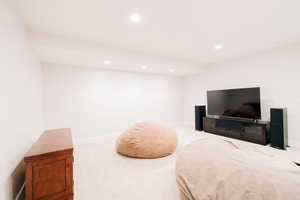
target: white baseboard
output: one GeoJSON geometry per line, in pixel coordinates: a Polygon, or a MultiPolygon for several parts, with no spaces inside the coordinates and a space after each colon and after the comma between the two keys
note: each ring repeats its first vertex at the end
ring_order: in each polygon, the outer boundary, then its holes
{"type": "MultiPolygon", "coordinates": [[[[86,144],[96,143],[98,141],[107,137],[116,137],[121,134],[125,130],[121,130],[119,131],[109,132],[98,136],[86,137],[74,137],[73,139],[74,143],[74,147],[75,146],[86,144]]],[[[166,124],[168,126],[175,128],[182,127],[182,123],[163,123],[166,124]]]]}
{"type": "Polygon", "coordinates": [[[24,182],[17,195],[16,194],[15,200],[24,200],[25,198],[25,182],[24,182]]]}
{"type": "Polygon", "coordinates": [[[119,132],[112,132],[104,134],[103,134],[100,136],[90,137],[86,137],[74,138],[74,145],[76,146],[86,144],[96,143],[98,141],[107,137],[117,137],[121,132],[121,131],[119,132]]]}
{"type": "Polygon", "coordinates": [[[294,139],[290,138],[292,139],[289,139],[288,145],[293,148],[299,148],[300,150],[300,140],[294,139]]]}

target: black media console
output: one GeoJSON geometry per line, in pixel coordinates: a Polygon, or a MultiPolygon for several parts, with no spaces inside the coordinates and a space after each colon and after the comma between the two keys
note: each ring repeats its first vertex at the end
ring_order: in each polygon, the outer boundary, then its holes
{"type": "Polygon", "coordinates": [[[269,133],[268,128],[269,130],[269,126],[268,122],[264,122],[260,121],[259,122],[251,121],[245,121],[232,119],[224,118],[204,117],[206,118],[203,118],[204,126],[204,131],[210,133],[232,138],[243,140],[259,144],[266,145],[269,143],[270,139],[269,133]]]}

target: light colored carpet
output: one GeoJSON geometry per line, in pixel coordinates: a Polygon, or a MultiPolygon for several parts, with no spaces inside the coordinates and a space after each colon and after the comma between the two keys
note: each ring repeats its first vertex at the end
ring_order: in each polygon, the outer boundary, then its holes
{"type": "MultiPolygon", "coordinates": [[[[157,159],[135,159],[122,156],[116,153],[115,146],[115,141],[118,135],[114,134],[113,135],[104,137],[95,143],[76,146],[74,155],[75,159],[74,164],[75,198],[78,200],[137,200],[179,200],[179,192],[175,180],[175,165],[176,151],[173,155],[157,159]]],[[[199,132],[177,128],[176,130],[179,137],[179,142],[177,151],[188,143],[205,136],[199,132]]]]}
{"type": "MultiPolygon", "coordinates": [[[[119,134],[111,134],[100,139],[95,143],[80,145],[75,147],[74,158],[75,156],[74,166],[75,196],[76,200],[165,200],[179,200],[179,191],[176,184],[175,177],[175,161],[177,153],[181,149],[186,145],[198,139],[210,137],[211,138],[223,138],[225,137],[194,131],[190,128],[182,127],[174,129],[178,132],[178,145],[177,150],[173,155],[157,159],[138,159],[125,157],[116,153],[115,142],[119,134]]],[[[242,141],[226,138],[226,140],[231,140],[246,144],[250,148],[254,147],[260,149],[260,152],[271,153],[277,156],[282,155],[291,160],[300,162],[299,158],[300,148],[291,148],[287,151],[277,150],[276,149],[242,141]]]]}

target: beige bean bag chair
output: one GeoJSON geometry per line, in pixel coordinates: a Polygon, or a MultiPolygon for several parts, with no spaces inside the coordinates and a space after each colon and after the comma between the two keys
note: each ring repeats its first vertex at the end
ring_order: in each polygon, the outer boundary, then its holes
{"type": "Polygon", "coordinates": [[[117,152],[123,155],[131,157],[140,158],[157,158],[167,156],[171,154],[175,151],[177,144],[177,135],[175,131],[163,125],[154,123],[144,122],[135,124],[133,127],[132,127],[119,136],[116,143],[117,152]]]}
{"type": "Polygon", "coordinates": [[[257,145],[249,147],[246,143],[232,142],[222,140],[210,139],[201,139],[189,145],[178,154],[176,165],[176,179],[184,200],[296,200],[300,199],[300,168],[292,162],[273,152],[270,153],[271,148],[257,145]]]}

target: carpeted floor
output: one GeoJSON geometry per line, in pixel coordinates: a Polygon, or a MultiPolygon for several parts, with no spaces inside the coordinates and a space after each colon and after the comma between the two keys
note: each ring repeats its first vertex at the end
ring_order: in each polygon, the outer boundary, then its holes
{"type": "MultiPolygon", "coordinates": [[[[94,143],[76,146],[74,155],[75,157],[74,165],[75,197],[78,200],[161,200],[179,200],[179,194],[175,180],[174,172],[176,153],[170,156],[158,159],[138,159],[123,157],[115,152],[115,140],[117,135],[106,136],[94,143]]],[[[179,138],[179,143],[177,151],[187,144],[204,136],[199,132],[176,128],[179,138]]]]}
{"type": "MultiPolygon", "coordinates": [[[[118,154],[115,150],[115,140],[119,134],[111,134],[98,139],[96,143],[83,144],[75,147],[74,158],[75,156],[74,166],[75,196],[76,200],[180,200],[175,178],[175,161],[177,152],[181,150],[186,145],[198,139],[209,137],[218,138],[223,138],[223,137],[191,130],[190,128],[175,128],[178,134],[179,142],[176,153],[167,157],[156,159],[137,159],[125,157],[118,154]]],[[[251,148],[256,148],[260,153],[265,153],[284,156],[292,161],[295,160],[300,163],[299,156],[300,148],[291,148],[287,151],[277,150],[273,148],[232,139],[226,138],[226,140],[231,140],[247,144],[251,148]]]]}

